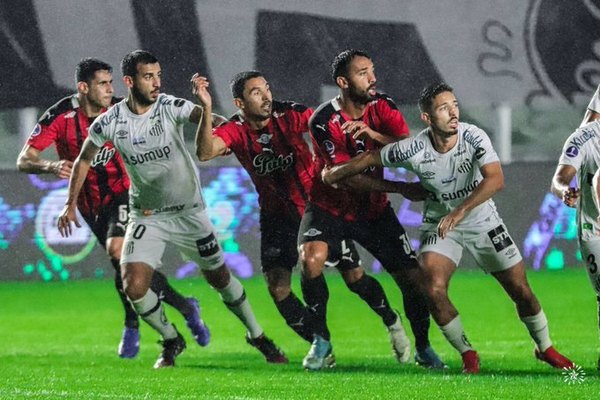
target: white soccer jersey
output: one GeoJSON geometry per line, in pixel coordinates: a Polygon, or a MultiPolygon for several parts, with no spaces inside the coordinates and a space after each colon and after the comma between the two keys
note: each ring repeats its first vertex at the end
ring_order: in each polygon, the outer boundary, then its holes
{"type": "Polygon", "coordinates": [[[600,165],[600,121],[594,121],[578,129],[573,133],[569,137],[565,143],[559,161],[559,165],[569,165],[574,167],[577,171],[577,184],[581,191],[577,207],[578,215],[578,229],[579,237],[583,240],[599,239],[597,234],[599,227],[596,221],[598,214],[593,198],[592,178],[600,165]]]}
{"type": "Polygon", "coordinates": [[[111,141],[122,156],[131,182],[130,195],[130,204],[133,217],[139,214],[150,215],[174,212],[194,207],[206,208],[200,190],[200,183],[193,160],[185,145],[183,134],[183,125],[189,121],[190,114],[196,105],[189,101],[161,93],[149,111],[142,115],[138,115],[130,111],[124,100],[116,104],[95,120],[89,131],[89,136],[96,146],[101,146],[107,141],[111,141]]]}
{"type": "Polygon", "coordinates": [[[597,113],[600,113],[600,84],[597,89],[588,106],[588,109],[593,111],[597,113]]]}
{"type": "MultiPolygon", "coordinates": [[[[461,204],[465,199],[479,184],[483,179],[479,167],[499,160],[486,133],[475,125],[460,122],[458,130],[458,139],[455,147],[446,153],[438,153],[434,148],[428,133],[429,129],[423,130],[416,136],[390,144],[381,149],[381,158],[385,167],[403,167],[415,173],[419,178],[423,187],[432,193],[431,197],[425,200],[423,219],[424,224],[437,224],[441,218],[461,204]]],[[[488,200],[471,210],[458,225],[464,227],[479,225],[492,215],[497,216],[496,206],[492,199],[488,200]]]]}

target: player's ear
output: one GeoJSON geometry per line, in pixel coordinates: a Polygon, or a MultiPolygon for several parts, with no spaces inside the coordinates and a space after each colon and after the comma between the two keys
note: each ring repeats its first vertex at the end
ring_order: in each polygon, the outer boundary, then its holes
{"type": "Polygon", "coordinates": [[[133,87],[134,86],[133,79],[131,76],[126,75],[123,77],[123,81],[126,87],[129,88],[133,87]]]}
{"type": "Polygon", "coordinates": [[[348,81],[346,78],[342,76],[338,76],[336,79],[336,84],[342,89],[347,89],[348,87],[348,81]]]}
{"type": "Polygon", "coordinates": [[[86,94],[89,92],[89,85],[84,81],[81,81],[77,82],[77,89],[79,93],[86,94]]]}
{"type": "Polygon", "coordinates": [[[238,109],[243,110],[244,108],[244,104],[242,100],[243,99],[238,98],[234,98],[233,101],[234,104],[238,109]]]}
{"type": "Polygon", "coordinates": [[[431,119],[429,114],[425,112],[421,112],[420,117],[420,119],[424,122],[429,125],[431,121],[431,119]]]}

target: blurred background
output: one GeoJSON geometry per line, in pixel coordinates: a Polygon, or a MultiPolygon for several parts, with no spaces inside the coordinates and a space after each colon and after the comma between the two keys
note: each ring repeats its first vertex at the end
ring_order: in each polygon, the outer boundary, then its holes
{"type": "MultiPolygon", "coordinates": [[[[360,48],[370,53],[375,64],[379,90],[393,96],[409,123],[413,135],[422,129],[416,104],[421,88],[440,79],[452,85],[461,105],[461,120],[477,124],[488,132],[504,165],[507,187],[496,199],[501,213],[531,268],[559,269],[581,263],[577,248],[574,212],[547,192],[564,141],[580,123],[590,99],[600,82],[600,0],[401,0],[280,1],[258,0],[182,0],[168,1],[146,0],[0,0],[0,177],[0,255],[3,260],[0,279],[36,279],[51,280],[111,276],[112,268],[86,228],[67,241],[58,236],[54,222],[63,205],[67,182],[46,177],[16,173],[15,159],[43,111],[74,90],[74,68],[80,58],[94,56],[113,64],[116,95],[125,95],[118,63],[125,54],[137,48],[149,50],[159,58],[163,72],[163,92],[190,99],[189,77],[197,71],[210,77],[215,111],[227,116],[235,112],[228,84],[235,72],[259,68],[270,81],[275,98],[294,100],[314,107],[336,95],[337,89],[328,74],[332,57],[347,48],[360,48]]],[[[257,197],[247,176],[232,156],[199,165],[200,175],[213,219],[233,269],[242,277],[256,274],[259,270],[257,197]]],[[[414,239],[420,221],[420,206],[396,197],[393,204],[414,239]]],[[[197,273],[197,267],[186,263],[176,254],[167,254],[165,272],[181,277],[197,273]]],[[[401,170],[387,173],[401,179],[413,179],[401,170]]],[[[367,268],[378,270],[378,264],[366,257],[367,268]]],[[[185,133],[191,147],[194,127],[185,133]]],[[[43,154],[52,160],[52,149],[43,154]]]]}

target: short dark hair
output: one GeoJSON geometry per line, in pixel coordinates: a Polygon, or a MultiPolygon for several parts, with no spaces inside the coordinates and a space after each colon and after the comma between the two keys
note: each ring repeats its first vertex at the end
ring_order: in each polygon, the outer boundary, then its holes
{"type": "Polygon", "coordinates": [[[349,66],[351,62],[354,57],[359,56],[367,58],[370,60],[371,58],[365,51],[353,49],[347,49],[342,52],[336,56],[331,64],[331,72],[333,81],[335,82],[338,76],[342,76],[347,77],[349,66]]]}
{"type": "Polygon", "coordinates": [[[158,59],[151,53],[147,51],[143,50],[136,50],[131,52],[124,57],[121,62],[121,71],[124,76],[129,76],[134,77],[137,73],[137,65],[141,63],[142,64],[151,64],[158,63],[158,59]]]}
{"type": "Polygon", "coordinates": [[[433,99],[439,94],[443,92],[453,92],[454,90],[452,87],[444,82],[438,82],[428,86],[422,90],[420,95],[418,104],[421,112],[430,112],[433,103],[433,99]]]}
{"type": "Polygon", "coordinates": [[[94,58],[82,58],[78,63],[76,67],[75,74],[75,78],[76,82],[85,82],[89,84],[94,77],[96,72],[101,70],[105,70],[112,74],[112,67],[107,63],[98,59],[94,58]]]}
{"type": "Polygon", "coordinates": [[[230,84],[231,91],[233,98],[243,98],[243,93],[246,82],[251,79],[261,77],[265,78],[261,72],[254,70],[244,71],[237,74],[231,79],[230,84]]]}

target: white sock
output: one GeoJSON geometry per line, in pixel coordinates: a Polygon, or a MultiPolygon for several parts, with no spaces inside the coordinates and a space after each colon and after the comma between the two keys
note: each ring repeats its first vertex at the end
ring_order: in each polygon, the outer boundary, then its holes
{"type": "Polygon", "coordinates": [[[539,350],[543,352],[553,345],[552,344],[549,333],[548,321],[542,309],[538,314],[531,316],[521,318],[521,321],[524,323],[528,330],[530,335],[536,344],[539,350]]]}
{"type": "Polygon", "coordinates": [[[242,322],[247,328],[251,338],[257,338],[263,334],[263,330],[258,323],[250,305],[248,301],[243,287],[237,278],[231,275],[229,284],[224,289],[217,289],[219,292],[224,303],[242,322]]]}
{"type": "Polygon", "coordinates": [[[440,326],[441,331],[451,345],[458,350],[460,354],[473,349],[471,345],[467,339],[464,331],[460,317],[461,316],[457,316],[445,326],[440,326]]]}
{"type": "Polygon", "coordinates": [[[159,332],[164,339],[172,339],[177,337],[177,332],[172,324],[167,321],[162,305],[156,293],[149,288],[145,295],[141,298],[135,301],[132,301],[132,305],[141,318],[157,331],[159,332]]]}

